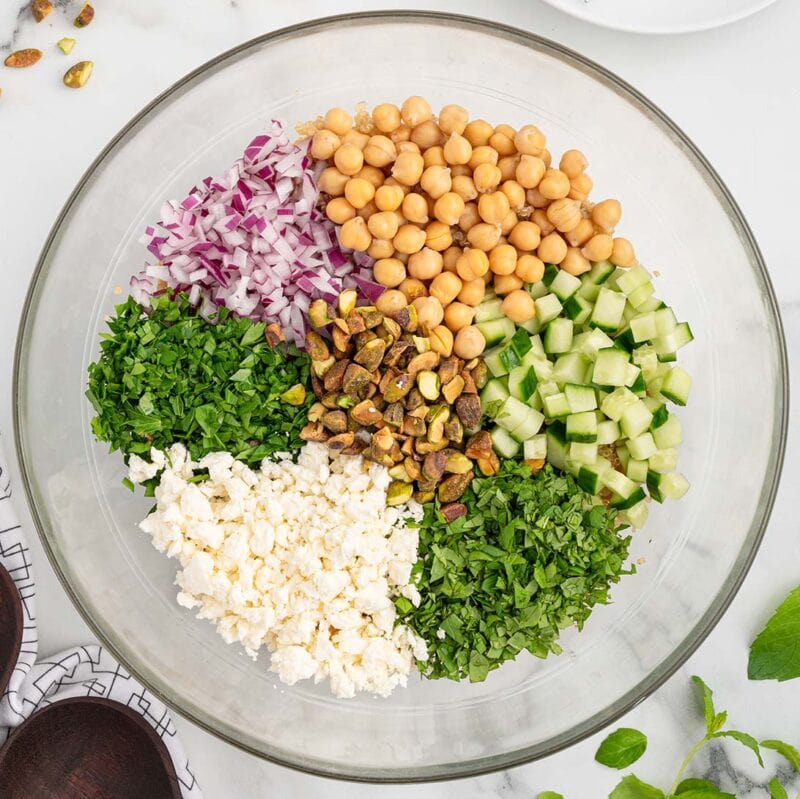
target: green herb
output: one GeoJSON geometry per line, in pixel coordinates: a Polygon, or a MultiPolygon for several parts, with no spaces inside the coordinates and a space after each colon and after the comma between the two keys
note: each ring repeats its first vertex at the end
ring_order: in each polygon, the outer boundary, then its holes
{"type": "Polygon", "coordinates": [[[766,626],[753,642],[751,646],[748,665],[748,677],[752,680],[773,679],[783,681],[800,677],[800,587],[793,590],[771,617],[766,626]]]}
{"type": "Polygon", "coordinates": [[[628,775],[622,779],[609,795],[609,799],[664,799],[664,794],[661,790],[643,782],[633,775],[628,775]]]}
{"type": "Polygon", "coordinates": [[[398,600],[396,604],[401,621],[416,631],[428,643],[429,659],[418,666],[427,677],[483,681],[491,670],[525,650],[539,657],[561,652],[557,640],[562,629],[574,624],[580,629],[596,604],[608,602],[610,585],[629,572],[623,568],[631,538],[620,535],[614,521],[616,512],[599,505],[591,506],[591,496],[579,488],[571,476],[557,473],[548,465],[535,476],[524,462],[504,460],[497,476],[475,479],[461,500],[472,512],[447,524],[437,505],[427,503],[420,531],[419,559],[412,573],[423,598],[419,608],[398,600]]]}
{"type": "Polygon", "coordinates": [[[595,760],[605,766],[618,769],[625,768],[638,760],[644,753],[647,747],[647,737],[639,731],[631,728],[620,728],[608,736],[601,744],[595,756],[595,760]]]}
{"type": "Polygon", "coordinates": [[[800,751],[792,745],[779,740],[769,739],[761,742],[761,747],[773,750],[780,754],[791,764],[794,769],[800,773],[800,751]]]}
{"type": "Polygon", "coordinates": [[[788,794],[777,778],[771,779],[768,785],[771,799],[788,799],[788,794]]]}
{"type": "Polygon", "coordinates": [[[559,793],[551,791],[545,791],[538,794],[537,799],[564,799],[563,795],[559,793]]]}
{"type": "Polygon", "coordinates": [[[313,395],[306,391],[301,403],[298,388],[309,381],[309,358],[292,346],[271,348],[265,338],[265,325],[231,315],[222,308],[214,325],[199,317],[183,296],[173,300],[165,295],[154,299],[148,314],[131,298],[116,308],[116,314],[107,322],[110,332],[101,334],[101,358],[89,366],[87,396],[97,414],[92,421],[93,434],[116,450],[146,456],[151,447],[162,449],[176,442],[184,443],[195,460],[216,449],[230,452],[238,459],[254,465],[277,451],[294,451],[302,445],[299,436],[313,395]],[[281,399],[282,393],[291,391],[296,408],[281,399]]]}

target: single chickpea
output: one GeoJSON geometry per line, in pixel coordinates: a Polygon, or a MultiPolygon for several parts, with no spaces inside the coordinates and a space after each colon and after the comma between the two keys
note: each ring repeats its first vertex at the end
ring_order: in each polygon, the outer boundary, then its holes
{"type": "Polygon", "coordinates": [[[495,128],[494,132],[490,138],[489,143],[501,156],[509,156],[517,152],[514,140],[517,132],[509,125],[501,124],[495,128]]]}
{"type": "Polygon", "coordinates": [[[431,166],[447,166],[444,156],[443,147],[438,145],[427,148],[423,153],[422,152],[424,165],[427,168],[431,166]]]}
{"type": "Polygon", "coordinates": [[[596,226],[607,232],[612,232],[620,220],[622,211],[619,201],[614,199],[608,199],[596,204],[592,209],[591,217],[596,226]]]}
{"type": "Polygon", "coordinates": [[[514,274],[525,283],[536,283],[543,279],[545,267],[544,262],[538,257],[528,254],[522,254],[517,260],[514,274]]]}
{"type": "Polygon", "coordinates": [[[532,319],[535,314],[535,304],[533,299],[529,293],[523,289],[515,289],[508,293],[503,300],[501,307],[504,314],[513,321],[518,324],[524,323],[532,319]]]}
{"type": "Polygon", "coordinates": [[[395,186],[401,189],[404,195],[408,194],[411,190],[411,188],[401,183],[391,176],[388,176],[385,180],[383,185],[391,186],[395,186]]]}
{"type": "Polygon", "coordinates": [[[421,250],[410,255],[407,267],[410,276],[419,280],[431,280],[442,272],[443,268],[443,259],[441,253],[424,246],[421,250]]]}
{"type": "Polygon", "coordinates": [[[510,209],[518,210],[525,205],[525,191],[521,184],[514,180],[505,180],[499,188],[507,197],[510,209]]]}
{"type": "Polygon", "coordinates": [[[519,221],[509,235],[509,242],[520,250],[529,251],[535,250],[539,245],[541,237],[539,228],[535,223],[528,221],[519,221]]]}
{"type": "Polygon", "coordinates": [[[565,233],[575,228],[580,222],[582,218],[580,203],[565,197],[557,200],[551,203],[546,212],[548,218],[558,231],[565,233]]]}
{"type": "Polygon", "coordinates": [[[502,232],[497,224],[479,223],[472,226],[467,232],[467,239],[472,247],[488,252],[498,244],[502,232]]]}
{"type": "Polygon", "coordinates": [[[412,192],[405,196],[401,206],[402,214],[408,221],[418,224],[425,224],[428,220],[428,208],[426,199],[420,194],[412,192]]]}
{"type": "Polygon", "coordinates": [[[451,190],[452,182],[449,168],[442,166],[430,166],[424,170],[420,179],[421,188],[432,198],[437,199],[447,192],[451,190]]]}
{"type": "Polygon", "coordinates": [[[378,105],[373,109],[372,116],[373,122],[376,128],[382,133],[390,133],[401,125],[400,109],[396,106],[389,103],[383,103],[378,105]]]}
{"type": "Polygon", "coordinates": [[[352,143],[344,143],[336,151],[334,155],[334,163],[340,173],[349,176],[353,176],[362,168],[364,161],[362,151],[352,143]]]}
{"type": "Polygon", "coordinates": [[[536,209],[542,209],[548,207],[551,201],[543,196],[538,190],[538,188],[526,189],[526,203],[536,209]]]}
{"type": "Polygon", "coordinates": [[[317,159],[326,160],[330,159],[341,144],[341,140],[336,134],[329,130],[325,129],[321,129],[316,132],[312,138],[310,150],[311,156],[317,159]]]}
{"type": "Polygon", "coordinates": [[[535,156],[539,156],[545,148],[546,138],[539,128],[533,125],[525,125],[516,132],[514,139],[514,143],[517,151],[523,154],[535,156]]]}
{"type": "Polygon", "coordinates": [[[624,268],[632,267],[637,263],[634,249],[630,241],[624,238],[614,238],[612,252],[609,260],[617,266],[624,268]]]}
{"type": "MultiPolygon", "coordinates": [[[[407,266],[408,260],[410,257],[410,253],[405,253],[395,250],[393,257],[394,257],[401,261],[405,265],[407,266]]],[[[394,247],[394,242],[392,242],[392,243],[394,247]]]]}
{"type": "Polygon", "coordinates": [[[594,234],[594,227],[590,219],[586,218],[582,218],[576,227],[565,233],[565,237],[569,245],[573,247],[580,247],[588,241],[594,234]]]}
{"type": "Polygon", "coordinates": [[[559,169],[571,180],[577,178],[584,172],[588,165],[588,161],[582,152],[576,149],[569,149],[562,156],[559,163],[559,169]]]}
{"type": "Polygon", "coordinates": [[[571,188],[568,196],[572,199],[578,200],[582,202],[587,199],[593,187],[593,180],[586,174],[584,173],[575,178],[571,179],[570,184],[571,188]]]}
{"type": "Polygon", "coordinates": [[[548,235],[554,231],[555,227],[547,217],[546,211],[543,209],[535,209],[530,217],[532,221],[538,225],[543,236],[548,235]]]}
{"type": "Polygon", "coordinates": [[[482,354],[486,346],[486,342],[481,332],[477,327],[470,325],[459,330],[455,337],[453,351],[460,358],[466,360],[470,360],[477,357],[482,354]]]}
{"type": "Polygon", "coordinates": [[[478,201],[478,206],[479,214],[484,222],[492,224],[500,224],[511,208],[508,199],[504,193],[500,191],[496,191],[490,193],[482,194],[478,201]]]}
{"type": "Polygon", "coordinates": [[[357,216],[344,222],[339,231],[339,238],[342,246],[357,251],[367,251],[372,242],[372,237],[363,218],[357,216]]]}
{"type": "Polygon", "coordinates": [[[392,258],[384,258],[376,261],[373,267],[373,271],[374,279],[380,284],[389,288],[393,288],[400,285],[406,277],[406,269],[403,263],[396,259],[392,258]]]}
{"type": "Polygon", "coordinates": [[[458,301],[466,305],[473,307],[477,307],[484,299],[486,288],[486,284],[483,277],[479,277],[471,281],[464,283],[458,295],[458,301]]]}
{"type": "Polygon", "coordinates": [[[564,259],[560,264],[560,268],[570,274],[577,276],[591,270],[591,263],[583,256],[578,248],[570,247],[564,259]]]}
{"type": "Polygon", "coordinates": [[[444,133],[448,135],[454,132],[462,135],[468,121],[468,113],[466,109],[458,105],[448,104],[443,107],[439,114],[439,126],[444,133]]]}
{"type": "Polygon", "coordinates": [[[367,252],[369,256],[376,260],[378,260],[391,257],[394,253],[394,246],[391,240],[385,240],[374,238],[367,252]]]}
{"type": "Polygon", "coordinates": [[[388,137],[381,135],[375,135],[370,137],[368,142],[363,152],[365,162],[371,166],[382,168],[393,162],[397,154],[395,143],[391,141],[388,137]]]}
{"type": "Polygon", "coordinates": [[[454,339],[452,332],[448,328],[443,325],[439,325],[430,332],[430,341],[431,349],[439,354],[443,357],[448,357],[452,354],[454,339]]]}
{"type": "Polygon", "coordinates": [[[463,136],[453,131],[443,147],[444,158],[449,165],[465,165],[469,162],[472,152],[472,147],[469,141],[463,136]]]}
{"type": "Polygon", "coordinates": [[[524,189],[532,189],[538,186],[547,171],[544,163],[539,157],[528,154],[523,154],[515,171],[516,180],[524,189]]]}
{"type": "Polygon", "coordinates": [[[441,130],[437,124],[433,119],[429,119],[412,129],[410,140],[415,143],[423,150],[443,144],[445,138],[441,130]]]}
{"type": "Polygon", "coordinates": [[[500,184],[502,177],[501,170],[495,165],[487,162],[478,165],[475,169],[473,175],[473,180],[475,188],[480,192],[490,191],[496,188],[500,184]]]}
{"type": "Polygon", "coordinates": [[[337,135],[342,136],[352,128],[353,120],[350,114],[344,108],[336,107],[331,109],[325,114],[324,121],[325,128],[331,131],[337,135]]]}
{"type": "Polygon", "coordinates": [[[372,183],[365,179],[356,177],[351,177],[345,187],[345,197],[352,207],[358,209],[362,209],[373,199],[375,192],[375,188],[372,183]]]}
{"type": "Polygon", "coordinates": [[[374,214],[378,213],[378,209],[374,202],[375,201],[370,201],[362,208],[357,210],[357,216],[362,217],[366,222],[374,214]]]}
{"type": "Polygon", "coordinates": [[[537,250],[538,259],[545,263],[559,264],[563,261],[567,254],[568,248],[566,243],[559,233],[553,232],[542,239],[537,250]]]}
{"type": "Polygon", "coordinates": [[[459,175],[452,178],[452,182],[451,189],[457,194],[466,202],[474,199],[479,195],[475,184],[473,178],[466,175],[459,175]]]}
{"type": "Polygon", "coordinates": [[[552,154],[546,147],[542,152],[540,156],[545,165],[549,170],[552,164],[552,154]]]}
{"type": "Polygon", "coordinates": [[[457,302],[453,302],[444,309],[444,323],[451,331],[456,332],[471,324],[474,318],[475,312],[474,308],[463,303],[457,302]]]}
{"type": "Polygon", "coordinates": [[[421,176],[424,168],[424,162],[422,156],[418,153],[404,151],[399,153],[391,169],[391,173],[394,178],[405,185],[412,186],[419,182],[421,176]]]}
{"type": "Polygon", "coordinates": [[[405,195],[402,189],[397,186],[384,184],[376,190],[374,201],[379,210],[384,211],[393,211],[399,208],[402,204],[405,195]]]}
{"type": "Polygon", "coordinates": [[[432,281],[429,288],[430,295],[437,298],[443,306],[446,306],[455,300],[462,288],[462,281],[455,273],[444,271],[435,277],[432,281]]]}
{"type": "Polygon", "coordinates": [[[432,113],[431,107],[425,99],[419,96],[412,96],[407,98],[401,107],[401,116],[404,123],[410,127],[413,128],[432,118],[432,113]]]}
{"type": "Polygon", "coordinates": [[[464,250],[458,258],[456,262],[456,270],[458,275],[463,281],[468,282],[485,275],[489,270],[489,262],[488,257],[485,252],[479,249],[472,248],[464,250]]]}
{"type": "Polygon", "coordinates": [[[333,222],[340,225],[356,216],[356,210],[345,198],[341,197],[331,199],[326,205],[325,210],[326,216],[333,222]]]}
{"type": "Polygon", "coordinates": [[[363,151],[367,145],[369,140],[369,135],[355,129],[349,129],[341,138],[343,144],[348,143],[355,145],[359,150],[363,151]]]}
{"type": "Polygon", "coordinates": [[[389,133],[389,138],[399,147],[401,143],[410,141],[411,128],[406,125],[402,124],[389,133]]]}
{"type": "MultiPolygon", "coordinates": [[[[403,141],[396,144],[398,154],[403,153],[412,153],[416,154],[421,155],[421,151],[417,144],[413,142],[409,141],[403,141]]],[[[423,167],[424,165],[424,158],[423,160],[423,167]]]]}
{"type": "Polygon", "coordinates": [[[567,197],[570,190],[570,184],[569,179],[566,174],[556,169],[547,169],[543,177],[540,181],[537,187],[540,193],[548,199],[555,200],[567,197]]]}
{"type": "Polygon", "coordinates": [[[436,200],[434,207],[434,215],[437,220],[446,224],[451,225],[458,223],[459,219],[465,210],[465,205],[464,201],[459,195],[451,191],[444,194],[436,200]]]}
{"type": "Polygon", "coordinates": [[[517,253],[515,247],[508,244],[499,244],[493,248],[489,254],[489,263],[491,272],[497,275],[505,275],[514,273],[517,263],[517,253]]]}
{"type": "Polygon", "coordinates": [[[480,222],[477,204],[473,202],[470,202],[465,204],[464,210],[458,221],[458,226],[463,233],[467,233],[472,227],[480,222]]]}
{"type": "Polygon", "coordinates": [[[443,252],[443,263],[444,271],[457,273],[457,262],[462,253],[461,247],[456,246],[450,246],[443,252]]]}
{"type": "Polygon", "coordinates": [[[372,236],[379,239],[390,240],[396,235],[399,227],[399,222],[398,215],[393,211],[383,211],[372,214],[367,221],[368,228],[372,236]]]}
{"type": "Polygon", "coordinates": [[[450,166],[451,172],[451,177],[464,176],[472,177],[472,171],[467,164],[455,164],[450,166]]]}
{"type": "Polygon", "coordinates": [[[415,225],[411,224],[404,224],[399,227],[398,231],[393,240],[396,251],[409,255],[416,253],[421,250],[425,242],[425,232],[415,225]]]}
{"type": "Polygon", "coordinates": [[[473,147],[488,145],[490,138],[494,131],[493,126],[485,120],[481,119],[477,119],[469,122],[466,126],[463,132],[464,136],[473,147]]]}
{"type": "Polygon", "coordinates": [[[405,295],[399,290],[390,289],[381,293],[375,303],[376,309],[386,316],[391,316],[407,306],[408,303],[405,295]]]}
{"type": "Polygon", "coordinates": [[[474,171],[479,165],[488,163],[496,166],[499,158],[498,152],[490,146],[486,145],[482,145],[473,148],[468,165],[474,171]]]}
{"type": "Polygon", "coordinates": [[[425,246],[442,253],[451,246],[453,241],[450,226],[437,220],[431,222],[427,225],[425,230],[426,236],[425,246]]]}
{"type": "Polygon", "coordinates": [[[502,296],[506,295],[513,291],[521,288],[523,284],[522,280],[515,274],[509,275],[496,275],[492,284],[497,295],[502,296]]]}
{"type": "Polygon", "coordinates": [[[607,260],[611,257],[613,250],[613,241],[611,236],[607,234],[597,234],[590,239],[581,250],[581,254],[590,261],[603,261],[607,260]]]}
{"type": "Polygon", "coordinates": [[[318,183],[320,191],[335,197],[343,195],[345,186],[350,177],[342,174],[339,170],[334,167],[327,167],[321,174],[318,183]]]}
{"type": "Polygon", "coordinates": [[[376,167],[366,164],[353,177],[367,180],[376,189],[383,185],[385,178],[385,176],[381,170],[376,167]]]}
{"type": "Polygon", "coordinates": [[[501,181],[516,179],[516,169],[520,162],[521,158],[521,154],[515,154],[510,156],[506,156],[498,160],[498,168],[500,169],[501,177],[501,181]]]}
{"type": "Polygon", "coordinates": [[[399,285],[398,289],[404,294],[408,303],[412,303],[416,298],[428,296],[427,288],[423,282],[414,278],[407,278],[399,285]]]}
{"type": "Polygon", "coordinates": [[[518,222],[519,218],[514,210],[509,210],[500,223],[500,229],[503,239],[509,235],[518,222]]]}
{"type": "Polygon", "coordinates": [[[424,334],[428,333],[443,322],[444,311],[441,302],[434,296],[420,297],[413,300],[412,304],[417,311],[418,321],[424,334]]]}

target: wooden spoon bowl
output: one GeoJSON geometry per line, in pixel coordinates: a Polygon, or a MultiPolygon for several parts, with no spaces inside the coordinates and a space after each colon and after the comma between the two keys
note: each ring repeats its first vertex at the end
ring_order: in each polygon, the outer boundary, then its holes
{"type": "Polygon", "coordinates": [[[181,793],[172,761],[162,740],[142,716],[124,705],[107,699],[92,697],[63,699],[39,710],[17,728],[0,751],[0,796],[4,799],[151,799],[180,799],[181,793]]]}
{"type": "Polygon", "coordinates": [[[19,657],[23,633],[23,620],[22,603],[19,593],[11,576],[2,564],[0,564],[0,696],[5,691],[19,657]]]}

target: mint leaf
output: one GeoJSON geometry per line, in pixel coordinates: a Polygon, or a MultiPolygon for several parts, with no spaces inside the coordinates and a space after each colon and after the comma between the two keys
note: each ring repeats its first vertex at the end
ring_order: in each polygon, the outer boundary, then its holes
{"type": "Polygon", "coordinates": [[[636,729],[628,728],[620,728],[609,735],[600,745],[595,755],[595,760],[599,763],[608,767],[619,769],[625,768],[638,760],[644,753],[647,747],[647,739],[645,735],[636,729]]]}
{"type": "Polygon", "coordinates": [[[735,795],[722,791],[711,783],[707,786],[703,786],[696,788],[691,788],[675,795],[680,797],[680,799],[737,799],[735,795]]]}
{"type": "Polygon", "coordinates": [[[559,793],[551,791],[544,791],[538,795],[537,799],[564,799],[563,795],[559,793]]]}
{"type": "Polygon", "coordinates": [[[784,757],[792,766],[796,771],[800,772],[800,751],[792,745],[779,740],[769,739],[761,742],[762,747],[776,751],[784,757]]]}
{"type": "MultiPolygon", "coordinates": [[[[678,785],[673,796],[681,796],[690,795],[694,792],[716,792],[718,795],[720,789],[708,780],[700,778],[687,778],[678,785]]],[[[728,794],[721,794],[724,796],[731,796],[728,794]]],[[[711,793],[711,797],[716,794],[711,793]]]]}
{"type": "MultiPolygon", "coordinates": [[[[696,675],[691,678],[696,685],[700,687],[702,691],[703,707],[707,731],[710,734],[716,731],[719,727],[715,727],[718,717],[715,711],[713,703],[713,692],[703,680],[699,676],[696,675]]],[[[721,723],[724,723],[725,718],[724,716],[721,723]]]]}
{"type": "Polygon", "coordinates": [[[733,730],[725,730],[713,734],[711,738],[721,738],[726,737],[734,739],[747,747],[753,751],[758,761],[759,765],[763,768],[764,764],[762,759],[758,742],[754,737],[744,732],[733,730]]]}
{"type": "Polygon", "coordinates": [[[665,799],[664,793],[659,789],[640,780],[634,775],[628,775],[615,787],[609,795],[609,799],[665,799]]]}
{"type": "Polygon", "coordinates": [[[752,680],[773,679],[783,681],[800,677],[800,587],[797,587],[777,609],[764,628],[751,645],[748,666],[748,678],[752,680]]]}
{"type": "Polygon", "coordinates": [[[724,725],[727,719],[727,711],[721,711],[715,715],[712,725],[712,729],[711,731],[715,732],[721,729],[724,725]]]}
{"type": "Polygon", "coordinates": [[[788,799],[788,794],[777,778],[775,776],[768,784],[771,799],[788,799]]]}

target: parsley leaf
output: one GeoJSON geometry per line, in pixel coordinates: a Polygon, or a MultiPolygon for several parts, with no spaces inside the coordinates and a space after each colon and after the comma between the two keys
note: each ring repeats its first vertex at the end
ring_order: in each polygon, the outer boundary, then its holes
{"type": "Polygon", "coordinates": [[[622,779],[609,795],[609,799],[665,799],[664,793],[658,788],[643,782],[634,775],[628,775],[622,779]]]}
{"type": "Polygon", "coordinates": [[[771,799],[788,799],[788,795],[786,791],[779,781],[777,777],[771,779],[768,785],[771,799]]]}
{"type": "Polygon", "coordinates": [[[779,740],[773,739],[769,739],[761,742],[762,747],[776,751],[784,757],[792,766],[796,771],[800,772],[800,750],[789,744],[779,740]]]}
{"type": "Polygon", "coordinates": [[[716,732],[709,738],[719,738],[726,737],[734,739],[748,748],[753,751],[761,767],[765,767],[762,759],[758,742],[753,736],[743,732],[735,730],[725,730],[716,732]]]}
{"type": "Polygon", "coordinates": [[[800,677],[800,587],[793,590],[771,617],[766,626],[753,642],[751,646],[748,665],[748,677],[752,680],[773,679],[783,681],[800,677]]]}
{"type": "Polygon", "coordinates": [[[638,760],[644,753],[647,747],[647,739],[645,735],[636,729],[628,728],[619,728],[606,737],[599,747],[595,755],[595,760],[601,764],[613,768],[620,769],[625,768],[638,760]]]}

